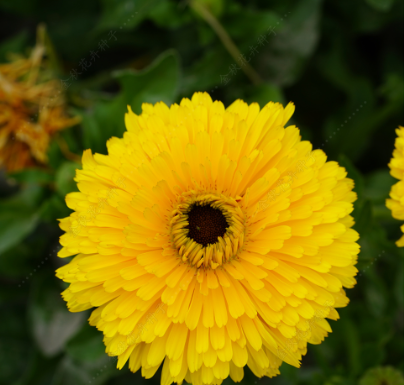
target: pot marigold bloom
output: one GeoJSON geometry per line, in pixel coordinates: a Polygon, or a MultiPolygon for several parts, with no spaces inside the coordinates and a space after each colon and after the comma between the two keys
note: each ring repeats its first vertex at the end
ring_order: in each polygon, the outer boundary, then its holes
{"type": "Polygon", "coordinates": [[[66,116],[62,90],[60,82],[49,77],[47,66],[43,59],[45,52],[45,48],[43,44],[43,31],[40,27],[38,35],[38,41],[29,58],[15,56],[12,62],[5,64],[0,64],[0,167],[4,166],[8,171],[15,171],[35,165],[46,164],[47,160],[46,154],[51,137],[59,130],[78,124],[78,118],[70,118],[66,116]]]}
{"type": "MultiPolygon", "coordinates": [[[[400,181],[391,187],[390,198],[386,200],[386,206],[392,211],[392,215],[395,219],[404,220],[404,184],[403,180],[404,174],[404,127],[400,126],[396,131],[397,137],[395,141],[395,148],[393,152],[393,156],[389,164],[390,174],[400,181]]],[[[399,247],[404,247],[404,235],[395,243],[399,247]]],[[[401,231],[404,232],[404,225],[401,226],[401,231]]]]}
{"type": "Polygon", "coordinates": [[[239,99],[226,109],[220,101],[212,101],[207,93],[195,93],[191,100],[185,99],[169,108],[163,103],[143,104],[141,116],[135,115],[130,108],[125,117],[127,131],[122,139],[113,138],[108,141],[108,155],[92,154],[88,149],[83,156],[83,170],[77,170],[76,180],[80,191],[66,195],[66,203],[74,212],[59,224],[66,233],[61,238],[60,258],[76,255],[71,262],[57,270],[57,276],[71,285],[62,294],[72,313],[95,307],[89,322],[103,332],[107,354],[118,357],[118,368],[122,368],[128,360],[130,371],[142,370],[142,375],[150,379],[163,363],[161,383],[219,384],[229,376],[237,382],[242,380],[246,364],[256,376],[277,376],[282,361],[298,367],[309,343],[320,344],[331,329],[326,319],[338,319],[336,308],[346,306],[348,302],[344,289],[354,287],[359,248],[351,214],[356,195],[352,190],[354,181],[346,178],[346,171],[335,162],[327,162],[325,154],[300,138],[299,130],[294,126],[284,127],[294,111],[293,103],[286,107],[270,102],[261,111],[257,103],[248,105],[239,99]]]}

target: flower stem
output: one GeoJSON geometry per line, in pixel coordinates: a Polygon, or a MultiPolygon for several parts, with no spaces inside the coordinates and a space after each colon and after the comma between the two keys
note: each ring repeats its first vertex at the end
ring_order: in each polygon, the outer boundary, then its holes
{"type": "MultiPolygon", "coordinates": [[[[233,58],[237,61],[241,56],[241,54],[237,47],[227,32],[214,15],[210,12],[208,8],[204,6],[197,1],[193,0],[190,1],[190,5],[198,15],[204,19],[208,23],[218,36],[227,50],[233,58]]],[[[262,80],[258,74],[250,64],[245,61],[241,67],[241,68],[252,82],[255,85],[262,83],[262,80]]]]}

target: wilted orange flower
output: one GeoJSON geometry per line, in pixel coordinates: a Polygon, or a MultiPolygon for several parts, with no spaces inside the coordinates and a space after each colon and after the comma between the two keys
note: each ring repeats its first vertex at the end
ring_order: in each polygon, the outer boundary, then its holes
{"type": "Polygon", "coordinates": [[[0,167],[4,166],[9,172],[40,164],[46,164],[47,160],[46,152],[51,138],[54,133],[60,130],[77,124],[79,118],[69,118],[66,114],[62,88],[59,81],[49,76],[49,70],[44,60],[45,46],[43,42],[44,30],[39,28],[37,43],[28,59],[14,54],[10,63],[0,64],[0,167]]]}

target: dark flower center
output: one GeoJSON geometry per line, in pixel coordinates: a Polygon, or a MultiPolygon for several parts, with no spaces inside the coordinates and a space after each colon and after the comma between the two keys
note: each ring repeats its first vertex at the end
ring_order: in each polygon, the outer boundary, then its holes
{"type": "Polygon", "coordinates": [[[223,237],[226,232],[226,228],[229,226],[224,215],[220,209],[216,209],[208,205],[200,206],[195,204],[188,213],[188,219],[189,225],[184,228],[189,229],[188,236],[196,242],[205,246],[216,243],[219,236],[223,237]]]}

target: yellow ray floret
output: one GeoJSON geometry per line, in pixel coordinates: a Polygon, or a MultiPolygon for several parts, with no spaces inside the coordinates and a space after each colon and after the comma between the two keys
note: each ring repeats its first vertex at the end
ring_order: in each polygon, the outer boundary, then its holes
{"type": "MultiPolygon", "coordinates": [[[[400,220],[404,220],[404,184],[403,180],[404,174],[404,127],[400,126],[396,131],[397,137],[395,141],[395,148],[393,152],[393,156],[389,164],[390,174],[400,181],[391,187],[390,198],[386,200],[386,205],[392,212],[393,217],[400,220]]],[[[403,247],[404,245],[404,235],[396,242],[396,246],[403,247]]],[[[404,224],[401,227],[402,232],[404,233],[404,224]]]]}
{"type": "Polygon", "coordinates": [[[83,169],[77,171],[76,180],[80,191],[66,196],[66,203],[74,212],[59,223],[65,233],[61,238],[60,257],[75,256],[70,263],[58,269],[56,276],[71,284],[63,294],[70,310],[76,312],[95,307],[89,322],[103,332],[107,354],[118,357],[118,369],[127,363],[133,372],[141,369],[143,377],[151,378],[162,364],[162,385],[186,381],[192,384],[221,384],[229,375],[236,383],[242,380],[246,364],[257,377],[278,375],[282,361],[298,368],[309,343],[320,344],[332,329],[326,319],[338,320],[337,308],[348,304],[344,289],[355,286],[356,264],[359,249],[351,215],[356,195],[352,190],[353,182],[336,162],[327,162],[325,153],[302,140],[296,126],[284,127],[294,111],[294,104],[282,105],[270,102],[262,109],[255,103],[248,105],[239,99],[226,109],[220,101],[212,101],[207,93],[195,93],[191,100],[185,99],[169,108],[163,103],[143,104],[141,116],[134,114],[130,108],[125,117],[127,131],[122,139],[109,139],[107,156],[85,152],[83,156],[83,169]]]}

